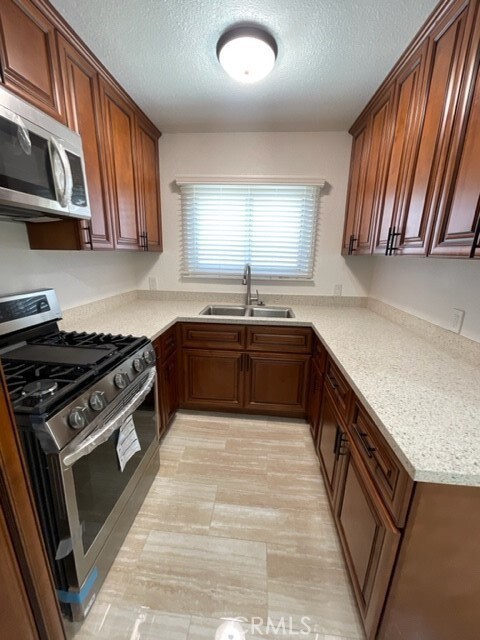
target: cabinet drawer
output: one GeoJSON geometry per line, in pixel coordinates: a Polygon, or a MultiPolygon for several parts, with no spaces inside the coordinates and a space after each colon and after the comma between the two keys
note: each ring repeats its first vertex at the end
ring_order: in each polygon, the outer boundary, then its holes
{"type": "Polygon", "coordinates": [[[244,349],[245,341],[245,327],[241,325],[232,325],[192,323],[193,324],[186,323],[181,325],[181,341],[183,347],[193,348],[239,350],[244,349]]]}
{"type": "Polygon", "coordinates": [[[396,524],[400,527],[404,525],[407,510],[413,488],[413,481],[397,459],[371,419],[357,400],[355,400],[353,416],[350,426],[351,437],[353,442],[368,470],[377,489],[382,497],[396,524]]]}
{"type": "Polygon", "coordinates": [[[335,406],[340,417],[347,421],[350,404],[353,393],[350,387],[337,367],[330,358],[328,358],[325,373],[325,385],[328,389],[332,397],[335,401],[335,406]]]}
{"type": "Polygon", "coordinates": [[[173,326],[160,336],[159,340],[160,344],[160,354],[163,363],[167,360],[169,356],[175,352],[177,346],[176,335],[176,328],[177,327],[173,326]]]}
{"type": "Polygon", "coordinates": [[[252,351],[279,351],[282,353],[302,353],[307,354],[311,353],[312,345],[312,332],[310,328],[294,327],[268,326],[259,326],[253,327],[249,326],[247,329],[247,350],[252,351]]]}

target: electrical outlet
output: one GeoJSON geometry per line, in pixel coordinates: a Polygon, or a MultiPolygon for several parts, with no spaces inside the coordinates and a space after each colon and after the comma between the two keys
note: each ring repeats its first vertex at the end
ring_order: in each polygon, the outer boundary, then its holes
{"type": "Polygon", "coordinates": [[[334,287],[334,296],[342,296],[342,291],[343,285],[341,284],[335,284],[334,287]]]}
{"type": "Polygon", "coordinates": [[[453,308],[453,311],[451,321],[451,330],[456,333],[459,334],[462,328],[463,323],[465,315],[465,311],[457,308],[453,308]]]}
{"type": "Polygon", "coordinates": [[[149,277],[148,282],[149,280],[149,289],[155,291],[158,289],[157,278],[155,277],[149,277]]]}

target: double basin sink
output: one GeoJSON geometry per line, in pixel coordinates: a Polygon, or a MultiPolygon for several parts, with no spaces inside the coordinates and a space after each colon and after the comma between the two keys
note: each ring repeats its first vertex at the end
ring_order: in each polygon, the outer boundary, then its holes
{"type": "Polygon", "coordinates": [[[279,307],[258,306],[236,305],[207,305],[200,313],[200,315],[219,316],[255,317],[276,318],[294,318],[295,316],[291,308],[279,307]]]}

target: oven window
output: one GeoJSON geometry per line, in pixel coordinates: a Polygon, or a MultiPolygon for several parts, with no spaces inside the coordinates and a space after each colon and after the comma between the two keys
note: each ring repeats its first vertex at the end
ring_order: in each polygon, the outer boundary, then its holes
{"type": "Polygon", "coordinates": [[[118,431],[113,434],[108,441],[100,445],[89,454],[76,462],[72,467],[79,518],[83,531],[83,545],[85,553],[87,552],[124,491],[150,445],[156,437],[157,429],[155,414],[155,406],[153,394],[149,394],[148,398],[133,415],[134,422],[141,449],[127,462],[124,471],[120,471],[116,448],[118,437],[118,431]]]}
{"type": "Polygon", "coordinates": [[[56,196],[51,167],[50,155],[47,140],[29,131],[31,147],[27,153],[18,132],[18,125],[5,118],[0,118],[0,186],[12,190],[49,199],[56,200],[56,196]]]}

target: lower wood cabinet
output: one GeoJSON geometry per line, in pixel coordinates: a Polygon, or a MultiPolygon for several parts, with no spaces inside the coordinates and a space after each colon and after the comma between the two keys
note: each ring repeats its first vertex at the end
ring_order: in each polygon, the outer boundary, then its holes
{"type": "Polygon", "coordinates": [[[310,372],[308,395],[308,419],[314,443],[317,439],[320,420],[320,413],[322,402],[323,380],[323,374],[320,370],[314,358],[313,357],[310,372]]]}
{"type": "Polygon", "coordinates": [[[368,639],[375,637],[386,596],[400,540],[400,531],[396,528],[355,451],[350,445],[346,444],[346,454],[341,463],[338,491],[335,509],[335,517],[345,557],[368,639]]]}
{"type": "Polygon", "coordinates": [[[325,392],[321,409],[317,438],[315,444],[321,465],[327,490],[331,501],[333,501],[335,496],[338,485],[340,458],[344,453],[344,447],[346,436],[345,430],[335,408],[334,403],[328,392],[325,392]]]}
{"type": "Polygon", "coordinates": [[[178,359],[176,347],[176,327],[172,327],[157,339],[154,344],[157,359],[158,389],[159,418],[160,424],[160,439],[166,434],[170,423],[174,417],[179,405],[180,400],[179,395],[179,382],[178,359]]]}
{"type": "Polygon", "coordinates": [[[243,407],[244,385],[243,364],[244,354],[233,351],[191,350],[184,350],[182,356],[183,380],[182,406],[187,408],[220,409],[239,409],[243,407]]]}
{"type": "Polygon", "coordinates": [[[161,409],[161,421],[162,427],[161,432],[161,436],[163,435],[174,416],[179,406],[179,390],[177,353],[175,352],[170,356],[166,362],[161,364],[159,382],[160,387],[161,409]]]}
{"type": "Polygon", "coordinates": [[[182,343],[182,381],[181,404],[184,408],[215,410],[235,410],[247,412],[296,417],[305,417],[307,408],[309,372],[311,356],[312,332],[310,328],[290,327],[249,326],[207,323],[186,323],[181,325],[179,333],[182,343]]]}
{"type": "Polygon", "coordinates": [[[266,412],[274,412],[284,415],[294,415],[305,416],[308,372],[310,356],[289,354],[244,354],[244,368],[246,375],[246,382],[244,408],[253,411],[266,412]]]}

